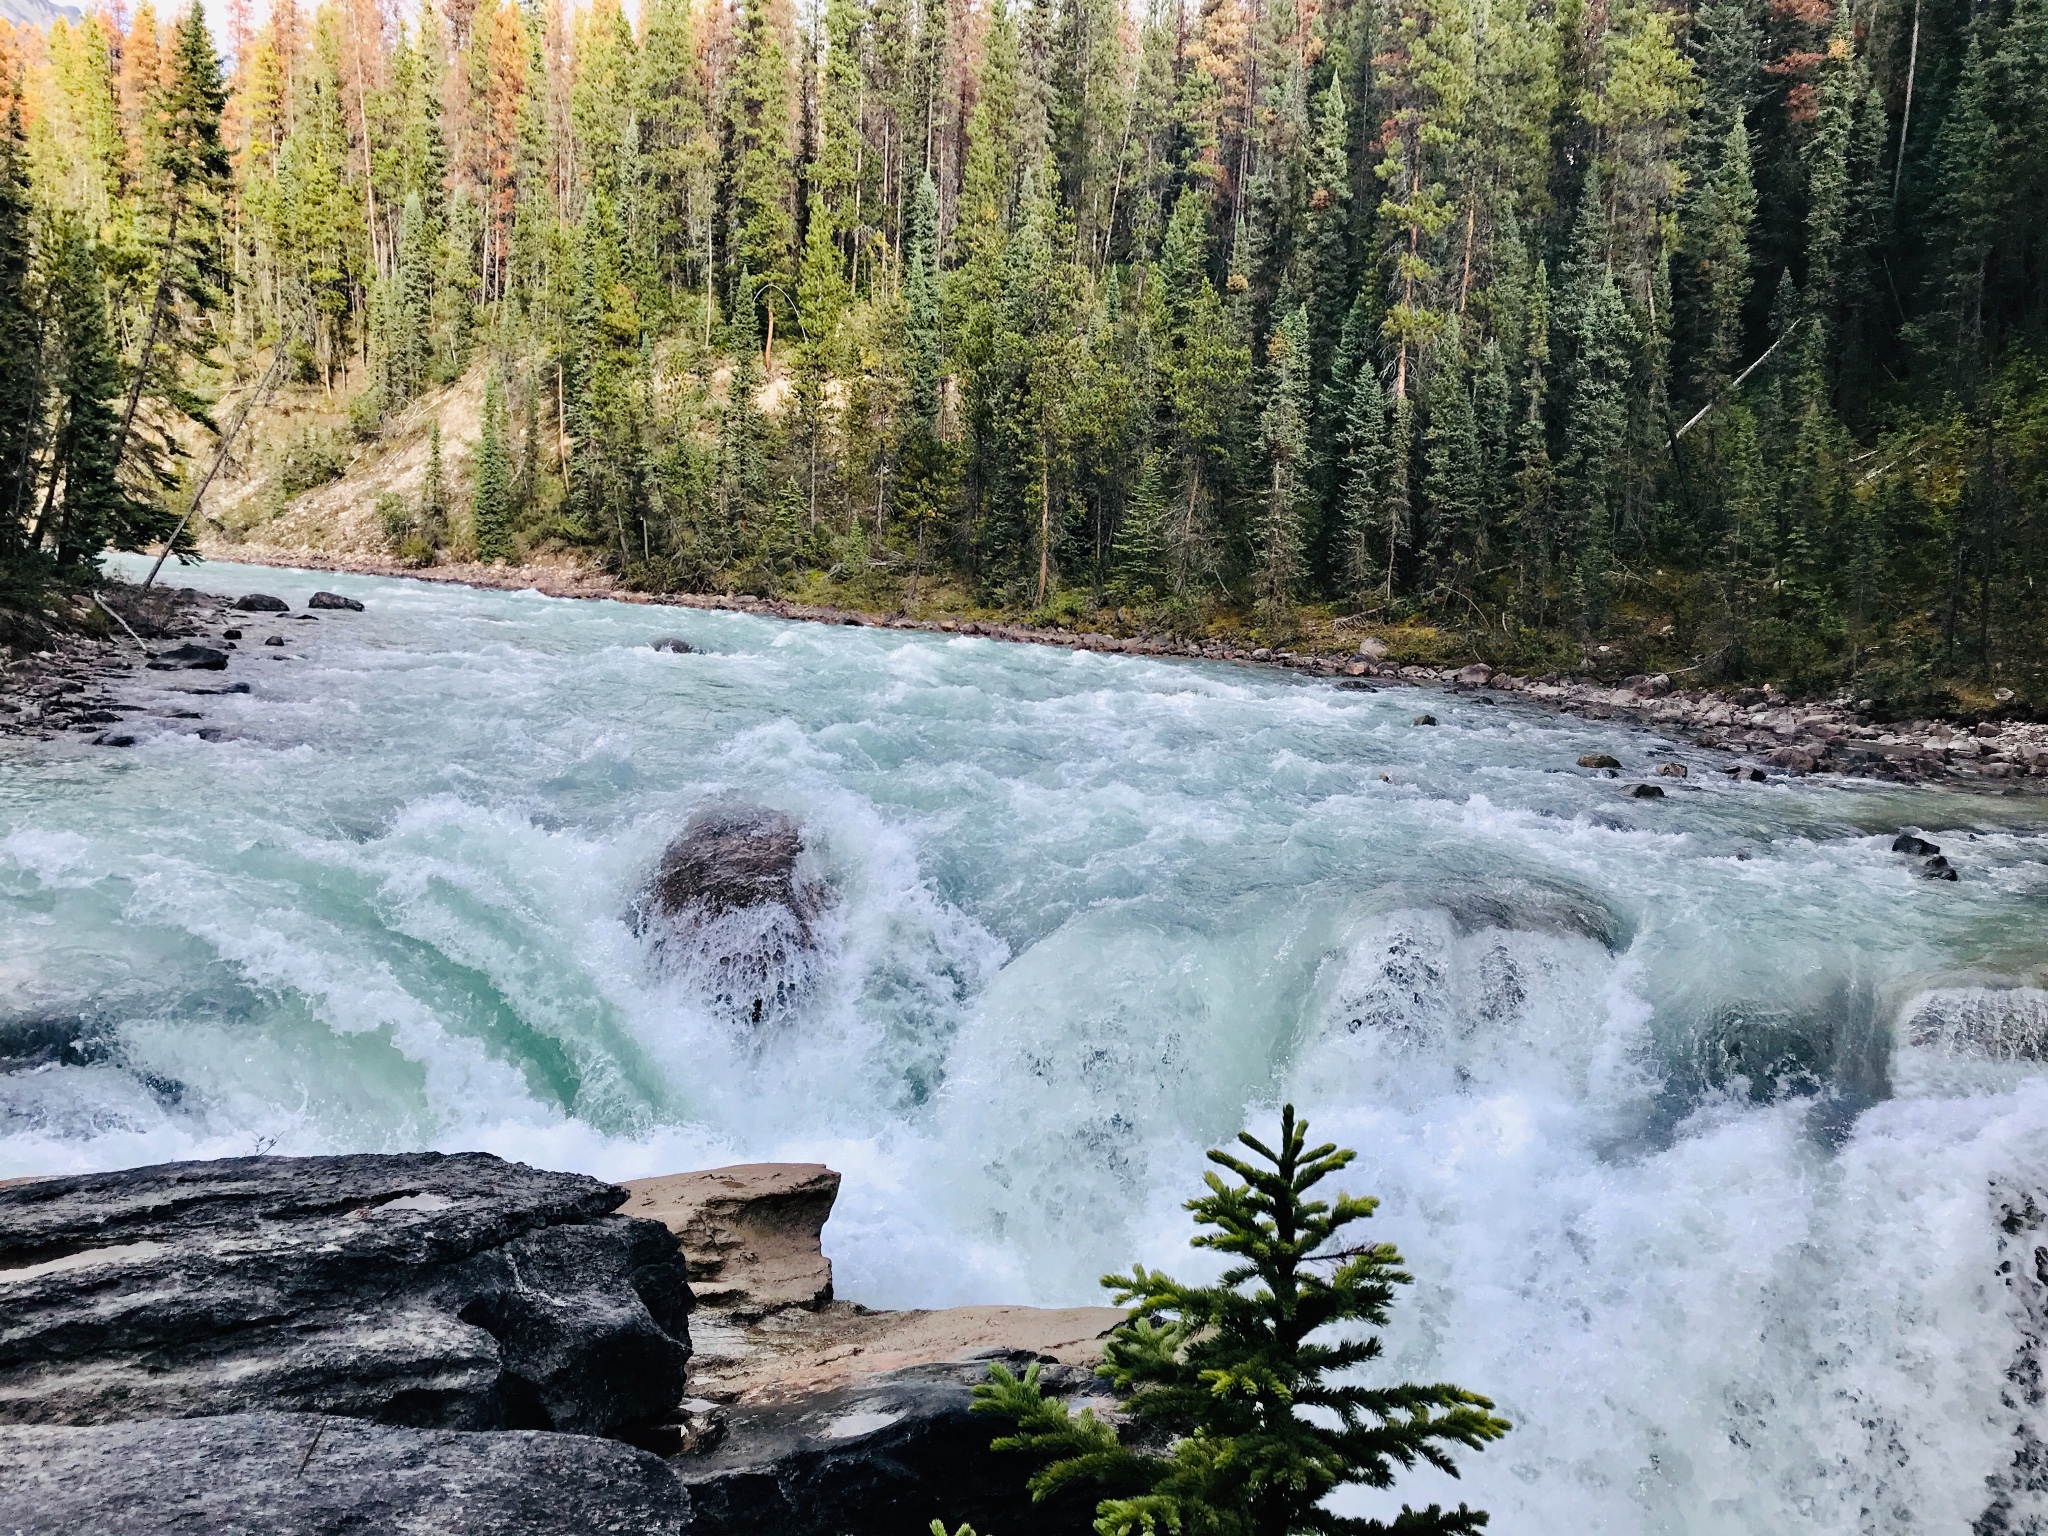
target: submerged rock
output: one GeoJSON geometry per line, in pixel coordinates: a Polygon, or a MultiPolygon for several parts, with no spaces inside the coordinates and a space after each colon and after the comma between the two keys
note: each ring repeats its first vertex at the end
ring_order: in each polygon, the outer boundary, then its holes
{"type": "Polygon", "coordinates": [[[625,1192],[581,1175],[550,1173],[474,1153],[241,1158],[44,1179],[0,1190],[0,1423],[85,1424],[260,1410],[307,1411],[450,1429],[533,1428],[608,1434],[663,1420],[683,1394],[689,1294],[677,1240],[661,1224],[613,1215],[625,1192]]]}
{"type": "Polygon", "coordinates": [[[0,1523],[11,1536],[69,1536],[86,1531],[158,1536],[355,1536],[359,1533],[458,1532],[470,1536],[680,1536],[688,1521],[688,1497],[658,1457],[609,1440],[579,1435],[526,1432],[491,1434],[417,1430],[309,1414],[251,1413],[92,1427],[0,1427],[0,1523]]]}
{"type": "Polygon", "coordinates": [[[660,637],[651,643],[651,648],[659,652],[667,652],[681,654],[694,654],[696,648],[683,638],[674,636],[660,637]]]}
{"type": "Polygon", "coordinates": [[[235,609],[243,611],[280,613],[289,611],[289,604],[283,600],[271,595],[259,593],[250,593],[236,599],[230,606],[235,609]]]}
{"type": "Polygon", "coordinates": [[[1969,987],[1937,990],[1920,997],[1904,1026],[1905,1039],[1914,1046],[1996,1061],[2048,1062],[2048,991],[2027,987],[1969,987]]]}
{"type": "Polygon", "coordinates": [[[317,591],[311,595],[307,604],[308,608],[326,610],[364,611],[364,605],[361,601],[338,594],[325,591],[317,591]]]}
{"type": "Polygon", "coordinates": [[[1640,783],[1633,786],[1629,793],[1632,798],[1641,799],[1665,798],[1665,792],[1660,786],[1644,783],[1640,783]]]}
{"type": "Polygon", "coordinates": [[[227,652],[215,646],[187,643],[156,654],[147,664],[149,670],[225,670],[229,660],[227,652]]]}
{"type": "Polygon", "coordinates": [[[800,824],[786,813],[761,806],[731,805],[700,810],[665,852],[643,904],[642,929],[652,933],[657,961],[664,970],[691,978],[716,1010],[750,1025],[769,1022],[808,995],[814,982],[815,923],[830,904],[831,890],[811,866],[800,824]]]}
{"type": "Polygon", "coordinates": [[[1590,769],[1618,769],[1622,766],[1618,759],[1608,754],[1600,753],[1593,753],[1580,756],[1577,766],[1590,769]]]}
{"type": "Polygon", "coordinates": [[[1433,714],[1425,713],[1414,716],[1413,725],[1418,726],[1434,726],[1439,723],[1433,714]]]}
{"type": "Polygon", "coordinates": [[[1901,832],[1890,847],[1892,852],[1922,857],[1939,855],[1941,851],[1940,847],[1915,835],[1901,832]]]}

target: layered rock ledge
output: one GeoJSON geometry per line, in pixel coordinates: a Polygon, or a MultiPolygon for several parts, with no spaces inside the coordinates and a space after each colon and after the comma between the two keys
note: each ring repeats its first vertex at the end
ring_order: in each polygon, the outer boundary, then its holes
{"type": "Polygon", "coordinates": [[[1033,1530],[1085,1532],[1087,1503],[1029,1506],[1022,1461],[990,1451],[993,1426],[970,1412],[972,1389],[992,1360],[1040,1364],[1053,1391],[1087,1398],[1116,1309],[989,1307],[883,1313],[837,1299],[821,1240],[840,1178],[822,1165],[750,1165],[613,1185],[473,1154],[316,1158],[256,1157],[0,1184],[0,1530],[38,1535],[79,1530],[311,1536],[377,1531],[485,1533],[690,1532],[695,1536],[903,1536],[938,1518],[1000,1526],[1028,1507],[1033,1530]]]}

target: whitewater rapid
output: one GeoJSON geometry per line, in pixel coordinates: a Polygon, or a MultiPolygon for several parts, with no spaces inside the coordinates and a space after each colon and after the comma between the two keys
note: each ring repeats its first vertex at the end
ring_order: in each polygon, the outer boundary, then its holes
{"type": "Polygon", "coordinates": [[[1500,1532],[1962,1532],[1985,1510],[2025,1411],[2006,1399],[2021,1323],[2000,1273],[2000,1199],[2048,1186],[2048,821],[2037,802],[1815,781],[1733,784],[1710,756],[1639,731],[1416,690],[1351,691],[1262,669],[1088,654],[934,635],[209,564],[180,578],[217,592],[344,590],[367,610],[271,624],[291,643],[236,652],[247,695],[181,695],[213,674],[147,674],[137,715],[126,752],[68,742],[0,747],[0,1177],[246,1152],[472,1148],[617,1178],[754,1158],[824,1160],[847,1175],[826,1239],[842,1295],[874,1305],[1095,1301],[1095,1277],[1137,1259],[1200,1273],[1181,1208],[1211,1146],[1287,1098],[1359,1155],[1349,1187],[1382,1197],[1374,1235],[1399,1245],[1417,1279],[1388,1338],[1393,1371],[1487,1391],[1518,1428],[1455,1482],[1417,1475],[1400,1494],[1486,1506],[1500,1532]],[[738,800],[787,810],[836,895],[796,1002],[758,1027],[713,1007],[706,979],[652,964],[633,907],[663,846],[698,807],[738,800]],[[1963,878],[1934,884],[1888,848],[1903,825],[1939,841],[1963,878]],[[1660,802],[1620,793],[1664,761],[1691,765],[1660,802]],[[1571,766],[1598,750],[1631,770],[1610,782],[1571,766]]]}

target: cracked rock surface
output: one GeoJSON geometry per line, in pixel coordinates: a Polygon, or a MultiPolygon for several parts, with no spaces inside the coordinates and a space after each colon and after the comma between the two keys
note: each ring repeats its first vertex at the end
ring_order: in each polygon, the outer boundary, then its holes
{"type": "Polygon", "coordinates": [[[664,1420],[683,1396],[690,1298],[678,1240],[660,1223],[614,1215],[626,1191],[580,1175],[546,1172],[480,1153],[311,1157],[252,1157],[28,1181],[0,1188],[0,1424],[91,1424],[260,1411],[317,1412],[441,1430],[552,1429],[607,1436],[664,1420]]]}
{"type": "Polygon", "coordinates": [[[358,1533],[459,1533],[470,1536],[677,1536],[687,1526],[688,1498],[658,1458],[610,1440],[526,1432],[487,1434],[411,1430],[312,1415],[253,1413],[94,1427],[0,1426],[0,1528],[13,1536],[71,1536],[84,1531],[157,1536],[354,1536],[358,1533]]]}

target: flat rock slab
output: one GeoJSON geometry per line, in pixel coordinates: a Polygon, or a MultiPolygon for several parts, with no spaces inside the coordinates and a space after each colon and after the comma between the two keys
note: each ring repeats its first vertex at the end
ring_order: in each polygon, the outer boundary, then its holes
{"type": "Polygon", "coordinates": [[[696,1395],[746,1408],[794,1402],[816,1394],[845,1390],[891,1373],[1013,1357],[1090,1371],[1102,1360],[1106,1337],[1128,1314],[1115,1307],[1044,1308],[986,1305],[923,1311],[873,1311],[840,1301],[814,1311],[790,1309],[753,1320],[703,1311],[695,1314],[691,1387],[696,1395]]]}
{"type": "MultiPolygon", "coordinates": [[[[990,1450],[990,1441],[1006,1431],[1006,1421],[971,1412],[972,1385],[986,1376],[987,1362],[899,1373],[847,1391],[817,1395],[789,1403],[731,1411],[725,1437],[710,1453],[669,1462],[692,1500],[691,1536],[896,1536],[924,1531],[938,1518],[951,1530],[964,1520],[981,1530],[1084,1534],[1091,1526],[1095,1491],[1033,1504],[1025,1484],[1037,1464],[1029,1457],[990,1450]]],[[[1042,1377],[1054,1393],[1086,1390],[1089,1373],[1053,1366],[1042,1377]]],[[[1022,1356],[998,1357],[1021,1369],[1022,1356]]]]}
{"type": "Polygon", "coordinates": [[[688,1498],[659,1458],[607,1439],[527,1431],[486,1434],[415,1430],[312,1415],[255,1413],[91,1427],[0,1427],[0,1530],[11,1536],[73,1536],[90,1531],[135,1536],[357,1536],[361,1533],[482,1536],[680,1536],[688,1520],[688,1498]]]}
{"type": "Polygon", "coordinates": [[[763,1163],[628,1181],[625,1214],[660,1221],[678,1236],[688,1260],[694,1294],[701,1307],[760,1313],[788,1306],[815,1308],[832,1300],[832,1268],[821,1250],[821,1234],[840,1188],[840,1174],[821,1164],[763,1163]]]}
{"type": "Polygon", "coordinates": [[[614,1215],[626,1192],[585,1176],[548,1172],[474,1153],[240,1158],[46,1179],[0,1188],[0,1423],[83,1424],[267,1410],[320,1412],[443,1429],[552,1429],[605,1435],[663,1421],[683,1395],[690,1300],[678,1241],[659,1223],[614,1215]]]}

